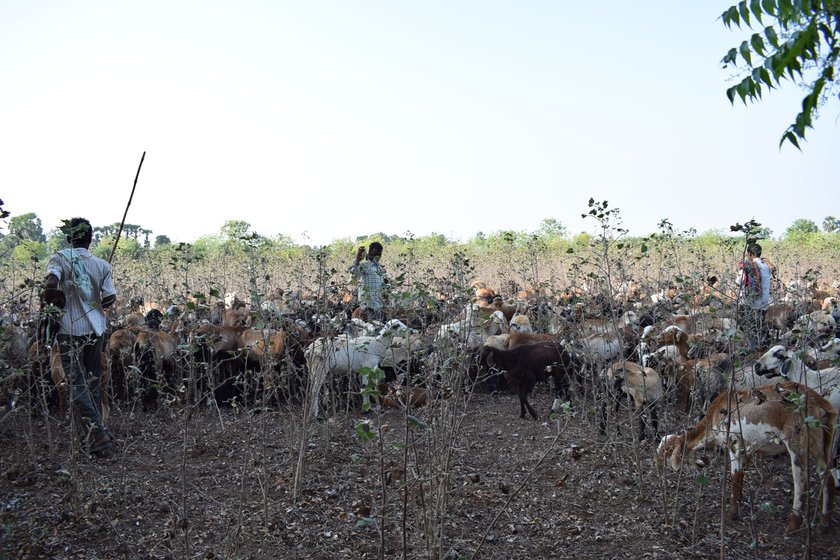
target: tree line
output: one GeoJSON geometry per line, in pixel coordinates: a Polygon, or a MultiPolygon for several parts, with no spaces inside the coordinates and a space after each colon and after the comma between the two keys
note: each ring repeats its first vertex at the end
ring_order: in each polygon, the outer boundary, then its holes
{"type": "MultiPolygon", "coordinates": [[[[38,261],[67,246],[59,227],[44,233],[41,219],[33,212],[12,216],[2,209],[0,200],[0,257],[4,260],[11,258],[23,262],[38,261]]],[[[556,249],[565,250],[572,246],[586,243],[589,235],[585,233],[573,235],[556,219],[546,218],[534,232],[503,230],[489,234],[479,232],[464,245],[481,248],[509,247],[556,249]]],[[[249,222],[242,220],[227,220],[216,235],[200,237],[189,245],[199,253],[222,251],[227,252],[249,249],[289,250],[296,245],[290,237],[281,234],[273,237],[266,237],[252,231],[249,222]]],[[[351,239],[335,240],[328,248],[339,250],[352,250],[353,246],[373,241],[378,241],[399,247],[410,243],[432,250],[453,244],[445,235],[434,233],[416,238],[409,233],[403,236],[374,232],[351,239]]],[[[122,257],[139,258],[145,251],[163,249],[173,244],[167,235],[157,235],[152,246],[151,236],[154,232],[137,224],[123,224],[118,253],[122,257]]],[[[807,243],[808,236],[840,234],[840,220],[833,216],[826,216],[819,227],[812,219],[796,218],[781,237],[807,243]]],[[[120,227],[119,222],[95,228],[91,251],[100,256],[108,257],[120,227]]],[[[687,231],[685,237],[701,241],[710,234],[715,238],[714,231],[699,235],[693,231],[687,231]]],[[[774,233],[767,228],[760,228],[758,238],[771,239],[774,233]]]]}

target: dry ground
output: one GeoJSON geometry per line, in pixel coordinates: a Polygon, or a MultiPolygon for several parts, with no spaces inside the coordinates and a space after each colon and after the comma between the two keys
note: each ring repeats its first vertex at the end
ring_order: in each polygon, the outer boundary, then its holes
{"type": "MultiPolygon", "coordinates": [[[[252,413],[230,409],[204,409],[194,414],[186,426],[181,416],[163,409],[154,414],[116,410],[109,424],[120,445],[112,459],[96,459],[72,451],[67,423],[50,420],[51,450],[44,420],[18,413],[0,424],[0,558],[325,558],[376,558],[380,543],[377,518],[381,501],[380,471],[391,473],[384,531],[384,558],[402,558],[401,501],[399,468],[402,452],[387,446],[382,466],[375,442],[360,442],[353,428],[360,415],[340,415],[315,426],[308,443],[307,468],[301,500],[291,499],[293,452],[299,428],[299,411],[252,413]]],[[[727,526],[719,538],[722,458],[713,452],[703,472],[709,483],[698,482],[698,472],[659,474],[653,459],[653,443],[642,443],[636,462],[628,428],[604,441],[593,431],[591,418],[583,410],[572,416],[556,442],[557,422],[520,420],[515,396],[478,393],[469,402],[451,460],[444,554],[446,558],[472,557],[492,520],[501,512],[479,551],[477,558],[717,558],[723,548],[725,558],[802,558],[807,548],[804,535],[786,538],[782,534],[791,502],[790,466],[786,457],[760,459],[749,473],[741,519],[727,526]],[[532,479],[517,493],[519,486],[533,470],[532,479]]],[[[407,558],[427,558],[415,486],[407,497],[411,514],[406,524],[407,558]]],[[[813,558],[834,559],[840,556],[840,516],[835,512],[832,532],[814,536],[813,558]]],[[[399,439],[404,417],[397,411],[384,412],[385,438],[399,439]]],[[[547,387],[539,387],[531,400],[540,412],[551,400],[547,387]]],[[[664,432],[675,425],[680,415],[666,411],[664,432]]],[[[428,422],[427,410],[417,415],[428,422]]]]}

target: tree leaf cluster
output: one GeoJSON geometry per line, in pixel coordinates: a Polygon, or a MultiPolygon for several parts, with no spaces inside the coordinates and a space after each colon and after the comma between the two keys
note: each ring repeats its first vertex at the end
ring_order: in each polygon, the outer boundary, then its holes
{"type": "Polygon", "coordinates": [[[738,46],[729,49],[721,62],[725,68],[743,63],[743,78],[725,91],[732,104],[737,97],[745,104],[761,100],[764,88],[769,90],[779,87],[784,79],[803,85],[807,93],[803,99],[801,110],[781,137],[780,146],[788,141],[800,150],[800,141],[805,139],[806,130],[813,127],[813,121],[822,105],[837,90],[838,64],[840,56],[840,4],[837,0],[743,0],[722,13],[720,17],[724,25],[730,29],[734,26],[754,32],[738,46]]]}

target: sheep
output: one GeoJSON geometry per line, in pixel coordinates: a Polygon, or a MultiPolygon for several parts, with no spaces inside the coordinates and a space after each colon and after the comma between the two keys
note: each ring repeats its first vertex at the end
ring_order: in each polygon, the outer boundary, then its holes
{"type": "MultiPolygon", "coordinates": [[[[483,300],[479,300],[475,302],[483,311],[486,314],[491,314],[497,311],[501,312],[507,322],[508,322],[518,313],[520,313],[520,307],[514,304],[506,303],[502,297],[496,294],[488,304],[485,304],[483,300]]],[[[522,305],[522,310],[524,310],[526,306],[522,305]]]]}
{"type": "Polygon", "coordinates": [[[830,296],[823,299],[821,306],[821,310],[826,313],[832,316],[835,322],[840,321],[840,306],[838,306],[838,302],[837,298],[833,296],[830,296]]]}
{"type": "Polygon", "coordinates": [[[789,303],[779,302],[770,304],[767,309],[764,318],[765,324],[774,332],[775,336],[779,336],[794,325],[795,317],[795,307],[789,303]]]}
{"type": "Polygon", "coordinates": [[[284,363],[302,366],[306,363],[301,347],[298,328],[290,318],[282,319],[283,327],[279,329],[270,328],[262,329],[249,328],[242,331],[239,341],[241,354],[244,359],[246,379],[249,383],[251,390],[245,394],[247,398],[257,399],[259,394],[266,389],[283,389],[283,394],[289,396],[298,395],[302,379],[293,373],[281,376],[279,372],[284,371],[281,366],[288,355],[289,361],[284,363]],[[252,372],[261,372],[260,375],[251,376],[252,372]],[[279,380],[283,382],[283,386],[278,385],[279,380]]]}
{"type": "Polygon", "coordinates": [[[710,398],[717,394],[722,387],[721,373],[729,364],[729,356],[725,354],[716,354],[700,359],[688,359],[689,349],[688,345],[689,335],[682,328],[672,325],[663,330],[656,339],[656,343],[660,345],[656,352],[645,357],[643,362],[649,365],[655,365],[661,359],[673,365],[668,371],[675,376],[683,391],[682,398],[682,409],[687,412],[690,406],[691,394],[695,387],[702,389],[710,398]]]}
{"type": "MultiPolygon", "coordinates": [[[[320,418],[320,392],[328,375],[347,375],[360,372],[361,368],[376,369],[388,352],[393,342],[395,335],[408,332],[408,328],[398,320],[392,319],[385,324],[378,336],[374,337],[365,336],[354,338],[342,334],[334,338],[317,338],[305,351],[310,380],[309,391],[312,413],[315,418],[320,418]]],[[[370,405],[369,396],[363,392],[363,407],[366,411],[370,405]]],[[[368,380],[366,375],[362,374],[362,384],[366,385],[368,380]]]]}
{"type": "Polygon", "coordinates": [[[651,349],[651,345],[655,338],[655,327],[652,325],[645,326],[634,349],[633,355],[637,356],[642,366],[646,367],[647,365],[648,355],[651,349]]]}
{"type": "Polygon", "coordinates": [[[623,357],[623,339],[617,331],[606,331],[604,332],[590,334],[580,339],[573,341],[573,345],[575,353],[587,367],[591,387],[597,388],[602,379],[598,379],[598,373],[602,371],[607,363],[623,357]]]}
{"type": "Polygon", "coordinates": [[[581,335],[585,336],[593,334],[615,334],[617,328],[623,334],[628,334],[629,330],[635,329],[638,325],[639,320],[637,314],[631,310],[624,313],[615,323],[611,317],[600,317],[587,319],[577,324],[576,329],[581,335]]]}
{"type": "Polygon", "coordinates": [[[480,348],[484,340],[489,336],[508,332],[508,323],[502,311],[497,310],[488,313],[486,309],[476,304],[470,304],[459,316],[454,322],[442,325],[438,330],[437,337],[444,339],[451,339],[464,346],[468,350],[476,350],[480,348]]]}
{"type": "Polygon", "coordinates": [[[511,335],[506,333],[505,334],[493,335],[487,337],[483,343],[483,346],[492,346],[498,349],[502,349],[503,350],[508,349],[508,341],[511,335]]]}
{"type": "Polygon", "coordinates": [[[527,315],[521,314],[516,314],[509,320],[509,333],[532,333],[533,329],[530,320],[527,315]]]}
{"type": "MultiPolygon", "coordinates": [[[[191,334],[192,339],[196,341],[198,360],[203,366],[203,374],[200,378],[196,388],[203,393],[205,389],[204,385],[209,383],[214,397],[217,402],[228,402],[239,395],[240,391],[234,384],[235,377],[244,371],[245,367],[244,353],[239,350],[243,348],[242,335],[247,327],[241,326],[222,326],[206,323],[200,323],[191,334]]],[[[202,398],[202,394],[195,397],[202,398]]]]}
{"type": "Polygon", "coordinates": [[[47,387],[42,384],[42,380],[47,383],[47,374],[52,382],[52,390],[44,390],[45,405],[50,406],[55,405],[60,415],[64,415],[66,411],[66,398],[68,390],[68,385],[57,343],[48,346],[41,340],[37,340],[30,345],[27,352],[32,369],[32,377],[40,393],[40,387],[47,387]]]}
{"type": "Polygon", "coordinates": [[[251,316],[248,310],[242,307],[238,307],[236,308],[226,309],[222,311],[221,326],[242,327],[246,327],[251,325],[251,316]]]}
{"type": "Polygon", "coordinates": [[[512,333],[507,338],[507,349],[511,349],[521,345],[543,343],[549,342],[561,345],[564,345],[564,339],[559,334],[539,333],[512,333]]]}
{"type": "Polygon", "coordinates": [[[279,321],[284,317],[290,316],[294,314],[293,310],[283,301],[280,299],[275,300],[271,299],[265,299],[259,304],[260,313],[263,319],[272,322],[279,321]]]}
{"type": "Polygon", "coordinates": [[[156,308],[151,308],[146,314],[144,318],[145,325],[150,329],[155,331],[160,330],[161,324],[164,318],[164,314],[160,310],[156,308]]]}
{"type": "Polygon", "coordinates": [[[143,403],[147,408],[154,404],[157,398],[157,386],[167,387],[171,391],[177,391],[175,375],[175,364],[177,343],[174,337],[168,333],[164,332],[146,329],[142,329],[137,332],[133,347],[134,361],[140,372],[145,385],[143,403]]]}
{"type": "Polygon", "coordinates": [[[657,459],[660,468],[668,461],[673,470],[679,470],[686,452],[694,452],[705,447],[716,446],[729,452],[732,481],[731,505],[729,515],[732,520],[738,516],[738,504],[743,489],[744,471],[751,453],[775,454],[788,450],[794,486],[793,507],[785,533],[790,534],[798,529],[802,522],[802,505],[803,470],[807,460],[813,461],[825,484],[823,495],[821,525],[828,525],[833,504],[834,488],[826,474],[830,460],[837,410],[820,395],[804,386],[793,382],[784,382],[772,386],[766,385],[755,388],[721,393],[710,405],[703,419],[684,433],[664,436],[658,446],[657,459]]]}
{"type": "MultiPolygon", "coordinates": [[[[648,411],[654,438],[658,436],[658,422],[657,411],[658,403],[663,394],[661,379],[658,373],[650,367],[645,367],[631,361],[620,361],[611,365],[604,370],[603,375],[607,382],[608,388],[619,389],[630,397],[633,401],[635,411],[638,417],[639,427],[639,439],[644,441],[646,432],[643,413],[648,411]]],[[[603,402],[600,426],[600,431],[602,435],[606,433],[606,398],[603,402]]],[[[613,390],[609,391],[615,399],[616,409],[619,403],[613,390]]]]}
{"type": "Polygon", "coordinates": [[[776,345],[762,355],[754,365],[754,370],[756,374],[771,378],[779,376],[791,381],[797,381],[825,396],[836,409],[840,409],[840,368],[834,367],[821,370],[811,370],[795,352],[788,350],[783,345],[776,345]]]}
{"type": "MultiPolygon", "coordinates": [[[[358,317],[352,317],[344,332],[353,338],[361,336],[376,336],[381,330],[384,324],[378,321],[367,322],[358,317]]],[[[338,321],[334,317],[333,324],[338,324],[338,321]]]]}
{"type": "Polygon", "coordinates": [[[788,341],[796,340],[802,337],[808,342],[824,340],[834,338],[836,334],[837,322],[831,314],[821,310],[802,316],[796,320],[791,330],[782,335],[781,340],[788,341]]]}
{"type": "Polygon", "coordinates": [[[497,367],[504,372],[504,377],[509,386],[517,387],[520,404],[520,418],[524,418],[527,410],[535,420],[538,416],[526,399],[537,383],[545,379],[550,374],[554,380],[555,396],[551,409],[553,411],[559,407],[561,394],[568,395],[569,378],[578,372],[580,365],[576,357],[557,344],[549,343],[539,343],[531,345],[523,345],[507,350],[500,350],[491,346],[485,346],[482,351],[487,353],[486,362],[492,367],[497,367]]]}
{"type": "Polygon", "coordinates": [[[425,387],[416,386],[412,388],[410,398],[408,398],[407,389],[404,385],[389,386],[386,384],[380,391],[382,395],[382,403],[385,408],[419,408],[424,406],[430,402],[433,398],[431,391],[425,387]]]}
{"type": "Polygon", "coordinates": [[[144,325],[145,321],[144,316],[134,313],[128,313],[123,319],[123,321],[125,328],[131,328],[140,327],[144,325]]]}
{"type": "Polygon", "coordinates": [[[496,295],[492,288],[487,287],[486,283],[479,281],[474,281],[470,286],[474,291],[474,295],[471,301],[476,302],[483,301],[490,304],[496,295]]]}
{"type": "Polygon", "coordinates": [[[623,343],[621,336],[616,333],[594,333],[575,341],[575,346],[579,349],[581,354],[587,362],[595,366],[602,366],[608,362],[618,358],[622,355],[623,343]]]}
{"type": "Polygon", "coordinates": [[[245,352],[245,358],[248,363],[255,364],[260,367],[269,360],[275,363],[280,360],[285,350],[286,342],[286,332],[283,330],[267,329],[244,329],[241,335],[241,347],[245,352]]]}
{"type": "Polygon", "coordinates": [[[137,325],[114,331],[105,343],[105,353],[107,357],[108,367],[113,385],[114,396],[128,402],[132,395],[133,384],[129,383],[128,375],[134,365],[134,345],[138,329],[137,325]]]}
{"type": "Polygon", "coordinates": [[[817,370],[830,368],[838,365],[838,358],[840,358],[840,338],[835,338],[823,344],[819,349],[811,348],[807,349],[802,357],[804,361],[809,368],[817,370]]]}
{"type": "Polygon", "coordinates": [[[642,295],[642,291],[638,283],[632,279],[621,283],[616,289],[615,295],[616,301],[622,304],[632,303],[640,300],[642,295]]]}
{"type": "Polygon", "coordinates": [[[391,344],[383,356],[382,360],[378,366],[385,371],[385,381],[390,381],[395,380],[401,384],[405,382],[406,375],[416,368],[423,352],[423,342],[420,336],[414,333],[409,333],[404,336],[394,336],[391,344]]]}
{"type": "MultiPolygon", "coordinates": [[[[508,345],[509,338],[513,335],[523,334],[528,335],[533,335],[529,318],[526,315],[518,314],[511,319],[509,326],[509,332],[500,334],[487,336],[483,342],[483,346],[492,346],[498,349],[504,350],[509,348],[508,345]]],[[[486,354],[485,352],[480,352],[478,362],[479,372],[487,369],[487,365],[484,361],[486,354]]],[[[497,389],[501,388],[499,382],[502,378],[496,377],[497,382],[496,387],[497,389]]],[[[520,343],[522,337],[516,337],[516,346],[520,343]]]]}

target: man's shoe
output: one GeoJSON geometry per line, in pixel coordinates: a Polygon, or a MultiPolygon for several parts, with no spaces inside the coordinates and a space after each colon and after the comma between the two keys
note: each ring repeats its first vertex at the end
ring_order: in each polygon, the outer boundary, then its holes
{"type": "Polygon", "coordinates": [[[106,432],[102,431],[97,436],[91,444],[90,449],[91,454],[99,456],[108,456],[113,446],[111,439],[106,432]]]}

